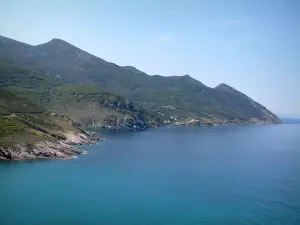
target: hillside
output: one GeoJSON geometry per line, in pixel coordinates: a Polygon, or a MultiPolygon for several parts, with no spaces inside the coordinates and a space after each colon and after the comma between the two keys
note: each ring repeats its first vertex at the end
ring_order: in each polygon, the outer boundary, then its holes
{"type": "Polygon", "coordinates": [[[133,67],[129,66],[122,67],[92,55],[62,40],[54,39],[44,44],[33,46],[10,39],[4,37],[0,37],[0,59],[30,68],[32,70],[39,72],[45,77],[51,77],[62,82],[73,82],[81,84],[92,84],[101,89],[119,95],[124,96],[133,102],[139,104],[148,112],[166,122],[171,121],[173,117],[177,121],[187,121],[192,119],[200,122],[225,123],[276,123],[280,122],[277,116],[247,96],[238,91],[234,92],[230,91],[222,85],[216,88],[211,88],[194,79],[188,75],[167,77],[157,75],[151,76],[133,67]]]}
{"type": "Polygon", "coordinates": [[[25,99],[19,97],[15,95],[0,88],[0,115],[8,115],[12,113],[10,112],[19,113],[42,113],[44,110],[42,108],[35,105],[25,99]]]}
{"type": "MultiPolygon", "coordinates": [[[[141,130],[151,127],[161,126],[161,122],[154,116],[148,113],[141,107],[122,97],[111,94],[101,89],[94,85],[90,84],[63,83],[49,77],[43,77],[38,73],[23,68],[10,63],[0,62],[0,87],[4,88],[20,96],[24,97],[37,104],[53,112],[67,116],[77,123],[86,126],[94,127],[121,128],[141,130]]],[[[18,105],[13,100],[11,104],[18,105]]],[[[1,101],[2,96],[0,96],[0,105],[1,101]]]]}
{"type": "Polygon", "coordinates": [[[31,103],[27,100],[19,97],[1,88],[0,89],[0,112],[5,112],[0,114],[0,160],[21,160],[45,158],[71,158],[74,154],[83,153],[83,151],[75,148],[71,145],[76,144],[88,144],[93,142],[98,138],[90,135],[79,128],[72,120],[65,116],[61,116],[53,113],[44,112],[43,109],[31,103]]]}

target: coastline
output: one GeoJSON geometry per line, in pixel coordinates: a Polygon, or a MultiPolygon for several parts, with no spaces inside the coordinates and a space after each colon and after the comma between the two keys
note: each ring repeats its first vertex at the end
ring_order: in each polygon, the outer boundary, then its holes
{"type": "Polygon", "coordinates": [[[8,160],[23,161],[27,160],[48,159],[68,159],[73,158],[78,154],[87,154],[87,151],[81,150],[75,146],[95,144],[99,140],[104,140],[104,138],[96,135],[95,133],[66,133],[67,140],[45,140],[39,141],[35,143],[29,144],[25,142],[9,145],[0,145],[0,160],[8,160]]]}
{"type": "MultiPolygon", "coordinates": [[[[88,151],[82,150],[77,146],[96,144],[96,141],[105,141],[106,139],[92,131],[79,129],[81,131],[76,133],[72,132],[65,133],[66,140],[54,140],[50,141],[46,140],[39,141],[33,144],[29,144],[25,142],[20,143],[9,146],[2,145],[0,144],[0,160],[10,160],[21,161],[43,159],[68,159],[77,158],[76,154],[88,154],[88,151]]],[[[108,128],[98,127],[101,129],[115,131],[129,131],[138,132],[145,131],[151,128],[153,129],[167,127],[189,126],[206,127],[210,127],[222,125],[226,126],[231,125],[250,125],[279,124],[283,122],[281,121],[275,123],[268,121],[249,121],[241,123],[242,122],[226,122],[224,121],[216,123],[201,123],[195,120],[191,120],[189,121],[182,121],[175,123],[164,124],[158,127],[150,127],[141,130],[137,129],[116,128],[112,127],[108,128]]],[[[87,129],[97,129],[97,127],[87,129]]]]}

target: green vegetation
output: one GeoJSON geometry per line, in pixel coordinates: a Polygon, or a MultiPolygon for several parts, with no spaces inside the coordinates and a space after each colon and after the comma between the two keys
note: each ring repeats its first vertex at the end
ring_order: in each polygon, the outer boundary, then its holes
{"type": "Polygon", "coordinates": [[[29,112],[34,113],[39,113],[43,112],[43,109],[33,104],[27,100],[19,97],[15,95],[0,88],[0,115],[6,114],[10,114],[11,112],[20,113],[25,113],[29,112]]]}
{"type": "MultiPolygon", "coordinates": [[[[108,124],[109,119],[105,119],[112,116],[116,117],[116,120],[125,117],[136,117],[134,109],[139,109],[136,111],[142,112],[143,110],[135,105],[132,109],[125,109],[125,98],[116,96],[92,84],[83,84],[59,82],[48,78],[43,79],[37,74],[29,70],[23,69],[10,63],[0,62],[1,72],[5,75],[0,77],[0,81],[3,92],[7,95],[12,95],[8,98],[12,99],[14,97],[19,98],[9,92],[15,93],[16,95],[24,97],[31,101],[36,103],[49,111],[68,116],[69,117],[76,122],[82,125],[88,125],[101,123],[108,124]],[[110,102],[110,108],[106,103],[110,102]]],[[[159,123],[155,119],[152,119],[150,115],[143,115],[143,120],[151,121],[151,125],[159,123]]],[[[41,108],[35,107],[35,110],[33,106],[24,112],[43,112],[41,108]]],[[[22,106],[18,103],[24,98],[22,98],[10,101],[24,110],[24,103],[22,106]]],[[[3,107],[0,107],[1,112],[6,113],[12,111],[17,112],[17,110],[8,110],[3,107]]],[[[38,121],[36,121],[30,124],[37,124],[38,121]]]]}
{"type": "Polygon", "coordinates": [[[181,119],[192,118],[204,120],[221,121],[253,121],[252,117],[262,121],[273,122],[280,121],[274,114],[259,104],[251,100],[245,95],[233,89],[222,86],[215,88],[208,87],[188,75],[167,77],[157,75],[151,76],[131,66],[122,67],[94,56],[64,41],[56,39],[42,45],[32,46],[9,39],[0,36],[0,57],[19,66],[23,66],[29,69],[20,68],[10,65],[11,69],[7,70],[7,62],[3,62],[0,66],[4,68],[0,72],[5,75],[0,78],[0,87],[6,87],[21,96],[28,97],[32,102],[71,116],[78,122],[86,123],[92,120],[100,120],[99,115],[87,119],[87,115],[93,114],[93,110],[84,111],[83,107],[94,108],[105,115],[110,116],[112,112],[106,112],[101,104],[112,97],[112,93],[123,96],[140,105],[150,114],[159,117],[164,121],[174,117],[181,119]],[[75,113],[79,108],[81,113],[75,113]]]}
{"type": "Polygon", "coordinates": [[[26,127],[24,124],[15,117],[8,117],[0,116],[0,137],[3,137],[13,135],[24,131],[26,127]]]}
{"type": "Polygon", "coordinates": [[[34,105],[29,102],[25,99],[18,97],[4,89],[0,89],[1,97],[1,103],[0,108],[1,112],[5,112],[5,114],[0,115],[0,146],[2,145],[15,144],[23,142],[30,143],[34,143],[38,141],[45,140],[53,141],[58,140],[66,140],[65,133],[70,132],[81,131],[73,126],[73,122],[68,118],[64,116],[61,116],[50,113],[45,113],[41,108],[34,105]],[[29,106],[31,107],[24,107],[24,105],[29,106]],[[10,107],[12,105],[15,107],[10,107]]]}

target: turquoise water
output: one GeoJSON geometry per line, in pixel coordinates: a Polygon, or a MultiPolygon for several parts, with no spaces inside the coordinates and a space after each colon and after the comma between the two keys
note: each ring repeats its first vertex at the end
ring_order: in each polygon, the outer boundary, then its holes
{"type": "Polygon", "coordinates": [[[284,124],[279,125],[233,126],[222,126],[207,128],[179,127],[150,130],[145,132],[106,133],[108,140],[85,148],[90,153],[71,160],[48,160],[25,162],[0,162],[0,225],[53,225],[101,224],[108,225],[202,225],[244,225],[248,224],[279,225],[300,225],[300,124],[284,124]]]}

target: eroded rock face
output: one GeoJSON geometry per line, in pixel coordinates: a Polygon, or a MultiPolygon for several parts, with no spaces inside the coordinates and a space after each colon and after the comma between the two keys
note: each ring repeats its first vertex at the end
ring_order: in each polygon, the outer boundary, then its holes
{"type": "Polygon", "coordinates": [[[79,145],[83,144],[85,145],[93,143],[97,140],[101,140],[104,138],[99,137],[93,133],[86,133],[88,134],[80,133],[68,133],[64,135],[68,138],[65,140],[57,140],[49,141],[45,140],[37,142],[33,144],[21,143],[10,146],[0,146],[0,160],[33,160],[37,159],[58,158],[62,159],[67,158],[71,158],[75,156],[73,155],[85,153],[85,151],[79,149],[71,145],[77,144],[79,145]]]}
{"type": "Polygon", "coordinates": [[[125,98],[118,96],[114,96],[104,102],[104,105],[107,107],[115,110],[125,114],[141,114],[145,113],[143,109],[139,106],[135,104],[134,104],[129,100],[125,98]]]}
{"type": "Polygon", "coordinates": [[[128,118],[122,118],[118,121],[118,125],[119,127],[128,129],[133,130],[144,130],[148,128],[149,128],[149,126],[147,122],[143,119],[135,119],[135,120],[131,118],[126,117],[128,118]]]}
{"type": "Polygon", "coordinates": [[[123,97],[118,96],[114,96],[102,103],[107,107],[116,111],[121,114],[117,116],[109,116],[105,118],[105,119],[101,121],[91,120],[87,126],[90,127],[95,127],[93,128],[99,127],[111,129],[117,129],[140,130],[144,130],[151,127],[157,127],[162,125],[158,118],[151,116],[140,106],[133,103],[129,100],[123,97]]]}
{"type": "Polygon", "coordinates": [[[100,128],[115,129],[123,129],[140,131],[148,129],[150,126],[147,121],[143,120],[135,119],[131,117],[123,117],[113,120],[105,120],[101,122],[97,121],[93,121],[87,126],[91,127],[96,128],[102,127],[100,128]]]}
{"type": "Polygon", "coordinates": [[[6,147],[0,146],[0,159],[5,160],[29,160],[45,158],[70,158],[75,154],[80,154],[84,152],[85,151],[83,151],[63,142],[58,142],[56,143],[48,141],[41,141],[31,145],[24,143],[18,144],[8,147],[6,147]]]}

